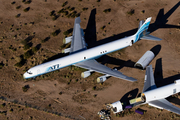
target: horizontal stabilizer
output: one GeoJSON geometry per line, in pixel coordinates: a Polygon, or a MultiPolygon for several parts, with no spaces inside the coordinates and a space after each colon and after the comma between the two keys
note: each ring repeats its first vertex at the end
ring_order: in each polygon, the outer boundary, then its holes
{"type": "Polygon", "coordinates": [[[177,107],[173,105],[168,101],[165,99],[161,99],[157,100],[151,101],[149,103],[150,106],[156,107],[160,109],[165,109],[171,112],[172,112],[176,113],[180,115],[180,108],[177,107]]]}
{"type": "Polygon", "coordinates": [[[150,40],[160,41],[163,40],[159,38],[151,35],[147,35],[143,36],[139,39],[150,40]]]}

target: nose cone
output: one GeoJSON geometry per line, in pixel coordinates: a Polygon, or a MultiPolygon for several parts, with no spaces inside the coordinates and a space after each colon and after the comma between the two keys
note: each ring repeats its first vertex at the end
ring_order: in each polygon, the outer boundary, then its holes
{"type": "Polygon", "coordinates": [[[26,79],[27,79],[28,75],[27,72],[23,74],[23,78],[26,79]]]}

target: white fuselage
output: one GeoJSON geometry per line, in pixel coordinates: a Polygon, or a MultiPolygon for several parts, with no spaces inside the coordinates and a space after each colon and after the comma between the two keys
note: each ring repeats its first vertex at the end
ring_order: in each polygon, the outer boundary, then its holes
{"type": "Polygon", "coordinates": [[[55,70],[78,63],[89,59],[97,58],[105,54],[113,52],[121,49],[131,45],[132,41],[133,40],[135,39],[135,35],[133,35],[125,38],[124,38],[108,43],[92,48],[75,53],[69,55],[62,58],[57,59],[52,61],[35,66],[28,70],[28,71],[32,73],[30,75],[27,71],[24,75],[24,78],[30,78],[38,76],[55,70]]]}
{"type": "Polygon", "coordinates": [[[180,92],[180,80],[176,80],[175,83],[170,84],[162,87],[153,89],[154,90],[150,90],[146,92],[144,92],[144,94],[146,99],[146,103],[150,102],[151,101],[165,98],[169,96],[180,92]]]}

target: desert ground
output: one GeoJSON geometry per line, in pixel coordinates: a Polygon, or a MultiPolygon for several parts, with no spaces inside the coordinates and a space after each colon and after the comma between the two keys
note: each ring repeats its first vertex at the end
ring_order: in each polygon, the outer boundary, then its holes
{"type": "MultiPolygon", "coordinates": [[[[180,79],[180,2],[176,0],[89,0],[1,0],[0,3],[0,89],[0,120],[52,120],[56,119],[65,120],[75,119],[76,120],[99,120],[98,111],[104,108],[105,103],[112,103],[119,100],[123,101],[137,97],[143,89],[144,83],[145,70],[134,68],[134,65],[146,51],[153,50],[157,53],[151,64],[153,67],[156,85],[158,87],[172,83],[177,79],[180,79]],[[24,79],[23,75],[29,68],[42,63],[68,55],[60,52],[71,45],[63,45],[63,38],[72,35],[74,20],[78,15],[81,19],[81,26],[86,36],[84,36],[89,48],[132,35],[137,31],[140,20],[144,20],[149,17],[153,17],[149,28],[150,34],[163,39],[160,41],[155,41],[141,40],[129,47],[106,55],[97,60],[111,68],[118,68],[119,71],[126,75],[138,80],[135,82],[130,82],[112,77],[108,78],[103,84],[98,84],[95,79],[103,74],[95,73],[85,79],[80,77],[81,73],[86,70],[71,66],[43,75],[39,76],[35,79],[24,79]]],[[[145,105],[141,105],[134,108],[127,112],[115,115],[111,112],[111,119],[116,120],[135,120],[154,119],[158,120],[180,119],[180,115],[175,114],[165,110],[161,110],[145,105]],[[134,112],[138,108],[142,109],[147,112],[142,116],[134,112]]],[[[180,93],[167,98],[172,104],[180,107],[180,93]]]]}

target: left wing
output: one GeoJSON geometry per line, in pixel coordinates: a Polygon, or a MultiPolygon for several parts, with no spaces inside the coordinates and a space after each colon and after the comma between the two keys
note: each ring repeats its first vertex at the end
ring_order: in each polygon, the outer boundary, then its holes
{"type": "Polygon", "coordinates": [[[135,79],[134,78],[123,75],[122,73],[116,70],[112,69],[109,68],[97,62],[97,61],[93,59],[91,60],[84,61],[73,65],[80,67],[91,70],[96,71],[103,74],[108,74],[106,75],[112,76],[123,79],[129,81],[133,82],[137,80],[135,79]]]}
{"type": "Polygon", "coordinates": [[[81,22],[80,17],[78,17],[75,19],[73,33],[72,40],[71,44],[70,53],[78,51],[85,49],[86,49],[86,44],[85,43],[83,29],[81,29],[80,22],[81,22]]]}
{"type": "Polygon", "coordinates": [[[154,107],[160,108],[161,109],[165,109],[172,112],[179,114],[180,114],[180,108],[177,107],[173,105],[165,99],[159,99],[161,100],[157,100],[149,102],[149,106],[150,105],[154,107]]]}

